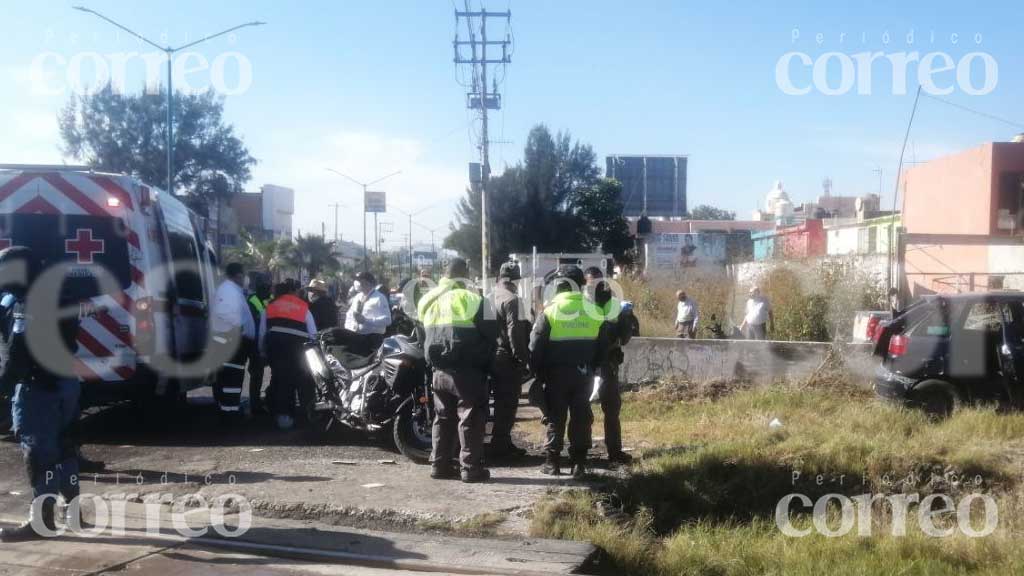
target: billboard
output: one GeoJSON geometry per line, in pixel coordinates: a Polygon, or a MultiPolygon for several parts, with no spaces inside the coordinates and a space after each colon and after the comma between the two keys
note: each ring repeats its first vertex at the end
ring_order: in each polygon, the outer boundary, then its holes
{"type": "Polygon", "coordinates": [[[684,217],[687,210],[687,156],[611,155],[607,157],[606,176],[619,180],[623,185],[622,199],[624,208],[623,212],[625,217],[639,217],[645,213],[651,217],[684,217]]]}
{"type": "Polygon", "coordinates": [[[727,239],[725,234],[693,233],[663,233],[652,236],[648,241],[647,268],[667,271],[706,266],[721,266],[727,261],[727,239]]]}
{"type": "Polygon", "coordinates": [[[372,213],[386,213],[386,192],[381,192],[367,191],[365,194],[365,212],[372,213]]]}

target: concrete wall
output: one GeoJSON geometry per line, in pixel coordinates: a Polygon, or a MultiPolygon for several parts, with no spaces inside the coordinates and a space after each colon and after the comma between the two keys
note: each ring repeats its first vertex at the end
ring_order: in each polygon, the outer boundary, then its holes
{"type": "MultiPolygon", "coordinates": [[[[664,378],[700,383],[704,382],[741,379],[761,383],[769,383],[781,380],[800,380],[813,374],[821,365],[832,345],[828,343],[731,340],[682,340],[670,338],[636,338],[624,349],[625,359],[621,373],[622,381],[634,384],[651,383],[664,378]]],[[[842,357],[860,384],[867,385],[878,361],[870,356],[869,345],[844,345],[842,357]]]]}

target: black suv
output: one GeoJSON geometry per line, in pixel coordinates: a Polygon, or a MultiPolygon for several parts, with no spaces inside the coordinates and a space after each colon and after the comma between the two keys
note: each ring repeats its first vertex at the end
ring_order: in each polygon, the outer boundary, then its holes
{"type": "Polygon", "coordinates": [[[962,403],[995,403],[1003,407],[1024,408],[1024,292],[990,292],[953,295],[934,295],[926,297],[877,330],[874,354],[883,359],[874,379],[874,389],[879,396],[923,408],[931,415],[946,416],[962,403]]]}

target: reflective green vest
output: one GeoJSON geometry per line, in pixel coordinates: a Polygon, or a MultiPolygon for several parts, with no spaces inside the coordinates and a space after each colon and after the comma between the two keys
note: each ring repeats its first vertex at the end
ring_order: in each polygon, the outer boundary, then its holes
{"type": "Polygon", "coordinates": [[[606,312],[591,301],[578,292],[564,292],[556,295],[545,309],[544,313],[550,326],[550,338],[551,342],[566,341],[592,341],[597,339],[601,328],[606,318],[606,312]]]}
{"type": "Polygon", "coordinates": [[[267,304],[261,300],[255,293],[249,297],[248,302],[256,309],[258,313],[262,314],[265,310],[267,304]]]}
{"type": "Polygon", "coordinates": [[[448,326],[459,327],[472,327],[477,313],[482,303],[482,297],[476,293],[456,286],[453,281],[447,278],[442,278],[438,286],[423,296],[418,305],[418,315],[425,328],[448,326]]]}

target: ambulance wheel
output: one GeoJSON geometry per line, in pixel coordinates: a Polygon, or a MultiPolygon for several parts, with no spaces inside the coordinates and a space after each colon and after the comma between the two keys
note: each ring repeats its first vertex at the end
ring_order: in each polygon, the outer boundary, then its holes
{"type": "Polygon", "coordinates": [[[136,416],[141,426],[151,428],[161,428],[170,424],[173,420],[175,415],[184,404],[182,398],[180,383],[176,380],[167,381],[163,394],[158,394],[157,390],[158,378],[152,371],[140,369],[133,386],[131,399],[136,416]]]}

